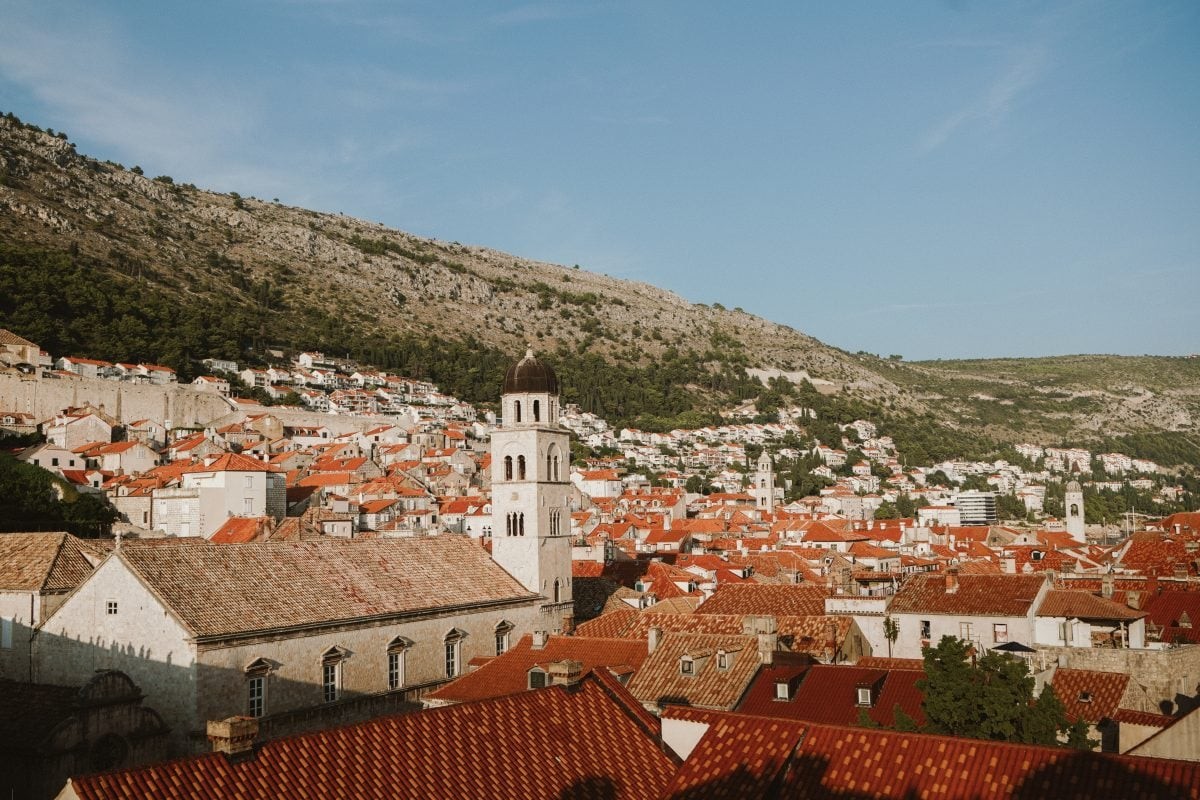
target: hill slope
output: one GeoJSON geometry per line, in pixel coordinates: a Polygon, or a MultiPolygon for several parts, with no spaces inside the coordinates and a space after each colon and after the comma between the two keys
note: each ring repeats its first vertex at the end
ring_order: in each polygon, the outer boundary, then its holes
{"type": "Polygon", "coordinates": [[[739,311],[693,303],[653,286],[520,258],[481,247],[427,239],[356,219],[204,190],[80,155],[66,139],[24,124],[9,115],[0,120],[0,323],[53,350],[113,359],[162,360],[186,373],[194,359],[212,355],[240,358],[269,346],[317,348],[432,377],[470,400],[492,400],[505,362],[531,342],[563,368],[568,398],[619,421],[672,422],[688,411],[708,413],[724,403],[755,397],[763,390],[757,379],[778,375],[812,379],[843,415],[863,412],[904,424],[940,425],[1001,440],[1093,439],[1098,435],[1169,430],[1195,431],[1200,417],[1200,362],[1177,359],[1115,359],[1107,357],[907,364],[848,354],[790,328],[739,311]]]}

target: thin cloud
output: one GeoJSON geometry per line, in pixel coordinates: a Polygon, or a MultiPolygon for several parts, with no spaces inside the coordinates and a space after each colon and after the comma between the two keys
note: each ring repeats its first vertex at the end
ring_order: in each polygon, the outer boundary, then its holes
{"type": "Polygon", "coordinates": [[[922,138],[919,149],[926,153],[938,149],[964,128],[975,122],[983,122],[991,126],[999,125],[1012,111],[1020,96],[1035,86],[1045,73],[1048,63],[1048,54],[1045,46],[1035,46],[1022,49],[1008,67],[988,88],[984,93],[962,108],[945,118],[922,138]]]}

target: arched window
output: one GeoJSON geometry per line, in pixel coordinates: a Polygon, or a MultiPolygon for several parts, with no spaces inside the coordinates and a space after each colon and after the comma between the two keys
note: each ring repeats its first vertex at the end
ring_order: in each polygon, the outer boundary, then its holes
{"type": "Polygon", "coordinates": [[[540,401],[536,399],[532,401],[533,421],[538,423],[540,420],[540,401]]]}
{"type": "Polygon", "coordinates": [[[406,683],[406,655],[413,642],[403,637],[397,637],[389,643],[387,650],[387,668],[388,690],[394,690],[403,687],[406,683]]]}
{"type": "Polygon", "coordinates": [[[521,422],[521,403],[518,399],[518,401],[514,401],[514,422],[519,423],[521,422]]]}
{"type": "Polygon", "coordinates": [[[523,512],[517,514],[518,530],[518,536],[525,536],[525,521],[523,512]]]}
{"type": "Polygon", "coordinates": [[[524,455],[519,455],[517,459],[517,466],[518,480],[526,480],[526,461],[524,455]]]}
{"type": "Polygon", "coordinates": [[[444,653],[445,673],[447,677],[456,677],[459,673],[461,661],[461,643],[466,634],[458,629],[453,629],[444,636],[444,653]]]}
{"type": "Polygon", "coordinates": [[[510,634],[514,627],[512,623],[506,620],[502,620],[494,627],[496,656],[502,655],[509,649],[510,643],[510,634]]]}
{"type": "Polygon", "coordinates": [[[247,715],[253,717],[263,717],[266,712],[266,705],[267,679],[273,665],[265,659],[259,657],[249,664],[245,669],[247,693],[247,715]]]}
{"type": "Polygon", "coordinates": [[[511,456],[505,456],[504,461],[504,472],[505,480],[513,480],[513,464],[511,456]]]}
{"type": "Polygon", "coordinates": [[[545,477],[548,481],[552,479],[552,456],[548,451],[546,458],[546,470],[545,477]]]}
{"type": "Polygon", "coordinates": [[[322,688],[324,702],[329,703],[337,701],[341,695],[342,675],[342,665],[348,654],[344,649],[335,646],[327,650],[322,656],[322,688]]]}
{"type": "Polygon", "coordinates": [[[561,602],[561,590],[560,579],[555,579],[553,587],[553,602],[557,603],[561,602]]]}
{"type": "Polygon", "coordinates": [[[1071,516],[1079,516],[1079,508],[1077,504],[1072,504],[1070,508],[1070,512],[1069,512],[1071,516]]]}
{"type": "Polygon", "coordinates": [[[560,473],[559,469],[560,465],[560,456],[557,454],[555,454],[553,460],[553,480],[557,481],[560,480],[560,473]]]}

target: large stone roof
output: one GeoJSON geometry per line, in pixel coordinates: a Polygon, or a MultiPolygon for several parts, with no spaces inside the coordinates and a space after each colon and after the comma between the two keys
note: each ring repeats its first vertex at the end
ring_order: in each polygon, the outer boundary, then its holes
{"type": "Polygon", "coordinates": [[[197,539],[128,543],[117,556],[162,600],[169,610],[197,637],[209,637],[419,612],[434,609],[524,600],[534,597],[466,536],[446,535],[434,537],[362,540],[329,539],[288,542],[213,544],[197,539]]]}

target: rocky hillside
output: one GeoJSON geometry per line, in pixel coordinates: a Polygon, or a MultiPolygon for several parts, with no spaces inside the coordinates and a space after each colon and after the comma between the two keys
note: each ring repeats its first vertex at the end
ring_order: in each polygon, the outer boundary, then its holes
{"type": "MultiPolygon", "coordinates": [[[[664,415],[686,408],[708,409],[756,395],[757,380],[777,375],[810,379],[820,390],[882,415],[920,418],[1000,439],[1058,439],[1151,430],[1196,430],[1200,387],[1196,362],[1169,361],[1140,371],[1157,377],[1153,385],[1137,376],[1108,385],[1120,368],[1074,368],[1054,378],[999,362],[906,364],[846,353],[783,325],[716,305],[693,304],[663,289],[572,268],[532,261],[485,248],[422,238],[373,223],[230,194],[205,191],[180,181],[80,155],[66,138],[22,123],[11,116],[0,117],[0,244],[8,247],[8,291],[26,301],[49,290],[23,284],[48,268],[37,252],[60,254],[71,281],[87,280],[90,291],[150,354],[176,363],[209,355],[242,357],[270,346],[319,347],[385,361],[399,340],[450,343],[496,355],[481,368],[488,372],[529,343],[553,357],[621,366],[623,376],[655,375],[642,401],[613,408],[612,386],[578,387],[578,398],[612,415],[631,417],[658,402],[656,392],[671,396],[664,415]],[[193,326],[196,342],[155,354],[155,327],[193,326]],[[130,295],[145,303],[168,302],[175,308],[153,319],[125,319],[130,295]],[[222,339],[211,331],[221,320],[231,331],[222,339]]],[[[121,336],[77,323],[61,346],[98,349],[97,357],[120,358],[121,336]]],[[[0,299],[0,323],[33,338],[61,333],[28,306],[5,308],[0,299]]],[[[410,355],[405,365],[437,373],[434,357],[410,355]]],[[[79,315],[78,301],[49,314],[79,315]]]]}

